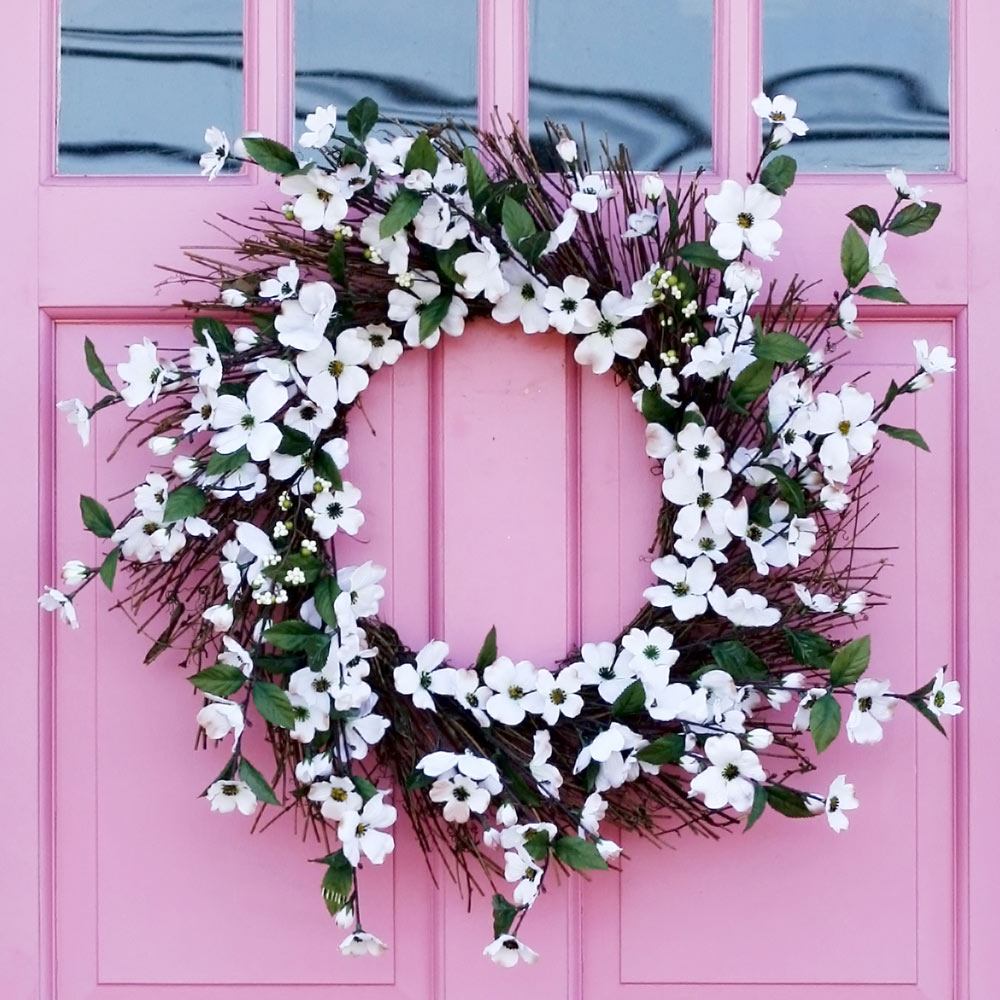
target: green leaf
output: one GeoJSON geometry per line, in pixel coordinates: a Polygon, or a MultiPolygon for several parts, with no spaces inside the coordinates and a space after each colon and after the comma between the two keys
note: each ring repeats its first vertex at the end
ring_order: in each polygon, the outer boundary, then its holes
{"type": "Polygon", "coordinates": [[[163,513],[163,523],[172,523],[190,517],[197,517],[204,509],[207,503],[207,498],[203,491],[192,484],[184,484],[168,494],[163,513]]]}
{"type": "Polygon", "coordinates": [[[313,459],[313,470],[315,475],[329,482],[333,491],[339,491],[344,487],[341,473],[331,456],[321,446],[315,453],[313,459]]]}
{"type": "Polygon", "coordinates": [[[771,192],[782,197],[793,184],[796,176],[797,164],[794,158],[786,155],[778,155],[769,160],[760,174],[760,183],[771,192]]]}
{"type": "Polygon", "coordinates": [[[890,222],[889,231],[901,236],[908,237],[920,234],[929,230],[934,224],[941,210],[941,204],[932,202],[928,202],[922,207],[916,204],[910,204],[903,208],[890,222]]]}
{"type": "Polygon", "coordinates": [[[518,912],[516,908],[501,894],[497,893],[492,898],[493,926],[494,937],[496,938],[508,933],[518,912]]]}
{"type": "Polygon", "coordinates": [[[299,652],[307,650],[323,633],[306,622],[296,619],[290,619],[276,624],[267,629],[263,634],[264,641],[279,649],[290,652],[299,652]]]}
{"type": "Polygon", "coordinates": [[[830,667],[830,681],[833,686],[841,686],[855,683],[867,670],[870,660],[870,636],[864,636],[845,644],[837,649],[830,667]]]}
{"type": "Polygon", "coordinates": [[[775,785],[767,785],[766,790],[767,802],[774,810],[787,817],[794,818],[813,818],[816,814],[809,809],[806,799],[801,793],[783,786],[775,785]]]}
{"type": "Polygon", "coordinates": [[[796,663],[821,669],[828,669],[832,663],[833,644],[823,636],[809,631],[785,629],[784,634],[793,658],[796,663]]]}
{"type": "Polygon", "coordinates": [[[508,196],[504,198],[502,209],[502,224],[505,235],[512,248],[520,252],[522,241],[535,235],[538,230],[530,213],[517,201],[508,196]]]}
{"type": "Polygon", "coordinates": [[[428,339],[437,330],[447,314],[453,297],[451,292],[443,292],[424,306],[420,313],[419,330],[419,338],[421,343],[428,339]]]}
{"type": "Polygon", "coordinates": [[[341,850],[327,856],[324,860],[327,866],[322,882],[321,889],[324,901],[329,913],[333,916],[347,905],[353,895],[355,874],[353,867],[341,850]]]}
{"type": "Polygon", "coordinates": [[[317,582],[314,588],[313,595],[315,601],[316,609],[324,623],[331,628],[337,628],[338,624],[334,607],[334,602],[342,591],[334,578],[329,576],[323,576],[317,582]]]}
{"type": "Polygon", "coordinates": [[[765,393],[770,387],[774,371],[774,362],[766,359],[758,359],[747,366],[732,383],[729,396],[730,400],[739,408],[744,408],[765,393]]]}
{"type": "Polygon", "coordinates": [[[241,468],[250,461],[249,452],[244,446],[236,451],[228,454],[213,452],[206,465],[205,475],[212,477],[221,477],[241,468]]]}
{"type": "Polygon", "coordinates": [[[107,372],[105,367],[96,350],[90,338],[85,338],[84,343],[85,360],[89,371],[101,387],[112,392],[117,391],[107,372]]]}
{"type": "Polygon", "coordinates": [[[789,505],[796,515],[804,513],[806,506],[806,496],[803,488],[799,482],[791,477],[782,469],[776,465],[764,464],[760,466],[770,472],[775,478],[779,494],[789,505]]]}
{"type": "Polygon", "coordinates": [[[764,786],[759,784],[755,784],[754,789],[754,796],[751,808],[748,814],[746,823],[744,827],[744,833],[750,830],[762,816],[768,800],[767,792],[764,786]]]}
{"type": "Polygon", "coordinates": [[[276,726],[290,730],[295,724],[295,717],[294,710],[284,690],[270,682],[256,681],[253,686],[252,695],[254,704],[261,716],[267,721],[276,726]]]}
{"type": "Polygon", "coordinates": [[[869,234],[874,230],[881,230],[881,221],[878,212],[872,207],[866,204],[862,204],[854,208],[847,213],[847,217],[853,221],[864,233],[869,234]]]}
{"type": "Polygon", "coordinates": [[[636,752],[636,757],[643,762],[656,765],[672,764],[677,763],[684,752],[684,735],[671,733],[661,736],[636,752]]]}
{"type": "Polygon", "coordinates": [[[924,700],[920,699],[907,699],[917,712],[930,722],[939,732],[947,738],[947,732],[937,715],[936,716],[924,700]]]}
{"type": "Polygon", "coordinates": [[[209,667],[189,677],[189,682],[196,688],[206,693],[220,697],[227,698],[241,688],[247,679],[241,670],[237,667],[220,663],[209,667]]]}
{"type": "Polygon", "coordinates": [[[100,538],[109,538],[113,535],[115,530],[113,522],[106,508],[92,497],[81,495],[79,501],[82,520],[85,528],[100,538]]]}
{"type": "Polygon", "coordinates": [[[711,654],[717,665],[732,676],[737,683],[766,679],[767,675],[766,664],[755,652],[741,642],[733,640],[716,643],[711,646],[711,654]]]}
{"type": "Polygon", "coordinates": [[[834,741],[839,733],[841,725],[841,709],[839,703],[834,695],[827,693],[816,701],[811,707],[809,717],[809,726],[817,751],[822,752],[834,741]]]}
{"type": "Polygon", "coordinates": [[[404,162],[404,171],[408,173],[417,169],[423,169],[433,176],[437,170],[438,162],[438,156],[426,132],[420,134],[411,145],[404,162]]]}
{"type": "Polygon", "coordinates": [[[303,664],[301,658],[297,656],[276,656],[259,654],[253,657],[253,667],[261,673],[275,673],[288,675],[301,668],[303,664]]]}
{"type": "Polygon", "coordinates": [[[281,442],[277,450],[280,454],[294,456],[306,454],[313,448],[313,440],[304,432],[288,426],[281,426],[281,442]]]}
{"type": "Polygon", "coordinates": [[[645,690],[640,680],[636,680],[624,689],[612,705],[611,714],[618,717],[634,715],[642,711],[645,705],[645,690]]]}
{"type": "Polygon", "coordinates": [[[369,780],[361,776],[352,776],[352,781],[356,790],[364,802],[368,802],[372,798],[378,793],[377,787],[369,780]]]}
{"type": "Polygon", "coordinates": [[[206,334],[213,342],[220,353],[233,353],[235,349],[235,344],[231,333],[226,325],[218,319],[203,317],[198,317],[193,322],[193,335],[196,342],[203,345],[206,334]]]}
{"type": "Polygon", "coordinates": [[[772,332],[759,337],[754,348],[754,353],[758,359],[767,360],[779,363],[797,362],[805,358],[809,352],[809,345],[797,337],[786,332],[772,332]]]}
{"type": "Polygon", "coordinates": [[[299,163],[294,153],[284,145],[273,140],[259,137],[244,137],[243,143],[251,159],[264,169],[275,174],[284,175],[291,173],[299,169],[299,163]]]}
{"type": "Polygon", "coordinates": [[[523,846],[525,850],[534,861],[544,861],[548,854],[551,846],[550,837],[547,831],[543,830],[534,830],[525,837],[523,846]]]}
{"type": "Polygon", "coordinates": [[[463,160],[466,170],[468,191],[473,203],[474,208],[478,211],[482,209],[488,199],[492,185],[488,176],[481,162],[472,148],[466,147],[463,151],[463,160]]]}
{"type": "Polygon", "coordinates": [[[238,773],[240,778],[248,785],[258,800],[268,805],[276,806],[281,805],[270,784],[265,778],[246,758],[241,758],[238,773]]]}
{"type": "Polygon", "coordinates": [[[496,661],[498,653],[497,644],[497,632],[494,625],[486,635],[475,661],[475,669],[480,672],[496,661]]]}
{"type": "Polygon", "coordinates": [[[879,429],[890,437],[908,442],[917,447],[928,452],[930,451],[929,447],[923,437],[916,429],[899,427],[886,424],[878,424],[879,429]]]}
{"type": "Polygon", "coordinates": [[[105,557],[99,569],[99,577],[104,584],[109,590],[113,590],[120,554],[120,547],[116,547],[109,552],[105,557]]]}
{"type": "Polygon", "coordinates": [[[347,274],[345,240],[341,239],[334,239],[327,254],[327,269],[334,282],[342,286],[346,286],[348,282],[347,274]]]}
{"type": "Polygon", "coordinates": [[[426,788],[433,784],[436,779],[426,775],[423,771],[417,770],[413,770],[408,776],[405,782],[405,787],[407,790],[414,791],[426,788]]]}
{"type": "Polygon", "coordinates": [[[380,223],[379,230],[380,237],[384,239],[389,238],[402,229],[412,221],[418,213],[423,203],[423,199],[417,192],[404,188],[399,191],[380,223]]]}
{"type": "Polygon", "coordinates": [[[888,302],[902,304],[907,304],[908,301],[897,288],[874,285],[875,286],[868,286],[858,289],[856,294],[871,300],[888,302]]]}
{"type": "Polygon", "coordinates": [[[640,403],[642,415],[648,423],[657,423],[665,426],[674,416],[677,410],[665,401],[659,392],[647,388],[643,389],[640,403]]]}
{"type": "Polygon", "coordinates": [[[855,226],[849,225],[846,230],[842,240],[841,249],[841,266],[842,272],[849,288],[854,288],[859,285],[868,273],[869,264],[868,249],[855,226]]]}
{"type": "Polygon", "coordinates": [[[379,114],[379,108],[376,102],[369,97],[364,97],[349,109],[346,116],[348,130],[358,141],[363,143],[378,120],[379,114]]]}
{"type": "Polygon", "coordinates": [[[594,843],[577,836],[564,836],[557,839],[554,843],[554,852],[557,859],[567,866],[577,871],[596,870],[605,870],[609,867],[597,849],[594,843]]]}
{"type": "Polygon", "coordinates": [[[686,245],[678,250],[678,256],[693,266],[708,269],[725,270],[731,262],[722,258],[711,244],[707,241],[698,241],[686,245]]]}

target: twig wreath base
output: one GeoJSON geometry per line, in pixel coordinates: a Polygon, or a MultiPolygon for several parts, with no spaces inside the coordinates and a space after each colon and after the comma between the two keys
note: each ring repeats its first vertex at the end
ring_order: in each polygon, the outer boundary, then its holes
{"type": "Polygon", "coordinates": [[[755,262],[772,260],[783,231],[775,217],[795,177],[795,160],[777,151],[807,130],[789,97],[753,101],[768,132],[754,174],[706,195],[698,178],[674,184],[632,170],[626,150],[605,151],[596,167],[563,127],[549,127],[555,173],[545,173],[517,128],[477,133],[478,150],[449,125],[407,135],[375,134],[379,108],[364,98],[340,122],[335,107],[316,108],[300,141],[310,160],[268,139],[208,131],[203,170],[211,180],[233,154],[274,173],[287,203],[237,223],[233,245],[215,257],[200,250],[176,279],[211,284],[211,297],[194,302],[193,345],[173,356],[148,340],[132,345],[114,381],[88,339],[86,364],[105,394],[90,407],[77,398],[58,403],[86,445],[95,413],[123,402],[132,412],[127,430],[159,459],[118,521],[93,497],[80,498],[84,526],[111,546],[98,566],[74,559],[63,566],[64,589],[46,588],[39,603],[77,628],[74,595],[97,579],[112,589],[121,569],[128,585],[120,603],[145,634],[157,624],[147,663],[169,648],[181,650],[205,702],[196,717],[206,741],[232,740],[225,764],[204,792],[218,813],[297,812],[321,846],[323,899],[346,935],[343,953],[379,955],[386,945],[362,923],[358,869],[389,857],[399,802],[421,844],[467,892],[493,889],[494,934],[483,953],[504,967],[538,958],[518,934],[551,869],[605,870],[622,854],[610,827],[655,839],[687,829],[710,836],[739,822],[750,828],[767,807],[789,817],[823,816],[840,833],[858,802],[844,774],[819,793],[798,783],[843,729],[853,744],[876,744],[899,702],[909,704],[942,731],[941,716],[960,713],[958,685],[943,673],[909,694],[868,677],[869,637],[842,638],[885,598],[874,589],[882,561],[857,544],[872,490],[879,434],[926,448],[919,432],[883,420],[897,397],[926,389],[955,368],[945,349],[917,340],[915,374],[875,396],[865,386],[835,383],[833,363],[859,335],[857,299],[905,302],[886,258],[887,236],[911,237],[930,230],[940,209],[894,170],[890,209],[853,208],[840,250],[844,286],[823,309],[806,308],[804,281],[769,287],[755,262]],[[413,650],[379,614],[384,567],[338,563],[336,540],[364,531],[361,491],[349,479],[348,417],[378,371],[462,331],[475,314],[520,326],[526,335],[570,337],[577,362],[623,385],[646,420],[645,450],[661,478],[662,503],[652,532],[652,575],[643,606],[615,638],[583,644],[550,669],[505,657],[492,630],[473,664],[454,664],[440,639],[413,650]],[[246,755],[245,733],[263,725],[275,760],[263,770],[246,755]]]}

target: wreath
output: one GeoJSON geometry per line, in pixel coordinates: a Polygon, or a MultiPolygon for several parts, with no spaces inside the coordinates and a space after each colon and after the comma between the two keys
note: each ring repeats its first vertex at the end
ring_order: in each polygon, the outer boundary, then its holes
{"type": "Polygon", "coordinates": [[[917,341],[914,375],[879,392],[835,378],[848,339],[859,337],[857,299],[905,303],[886,257],[888,236],[911,237],[931,228],[941,208],[893,169],[888,210],[853,208],[839,251],[844,285],[822,309],[806,303],[806,281],[766,285],[757,263],[776,256],[782,198],[795,180],[796,161],[779,150],[807,130],[790,98],[753,101],[764,130],[760,159],[745,184],[729,179],[708,195],[698,177],[672,183],[633,170],[626,150],[603,147],[595,163],[564,127],[548,126],[548,148],[536,153],[515,126],[478,132],[443,123],[412,134],[377,130],[380,109],[366,97],[340,118],[334,106],[315,109],[300,140],[308,161],[273,140],[209,131],[201,168],[211,180],[232,156],[273,172],[286,203],[248,218],[227,255],[195,253],[175,280],[212,282],[211,300],[191,302],[194,342],[184,352],[133,343],[114,380],[88,339],[85,360],[104,396],[58,402],[86,445],[95,413],[121,403],[133,412],[127,430],[159,459],[118,519],[93,497],[80,497],[83,524],[111,547],[96,566],[75,559],[62,566],[63,589],[46,588],[39,604],[77,628],[73,597],[96,579],[111,589],[123,569],[128,588],[118,602],[154,640],[146,661],[177,648],[204,703],[196,715],[205,742],[231,740],[225,765],[202,794],[217,813],[296,813],[322,845],[322,899],[346,935],[344,954],[380,954],[386,945],[360,921],[358,870],[391,854],[398,803],[407,811],[420,846],[469,890],[507,884],[493,896],[494,935],[484,954],[505,967],[538,957],[518,935],[552,868],[591,871],[613,866],[622,853],[609,828],[656,839],[687,828],[711,835],[740,822],[749,829],[768,807],[788,817],[824,816],[834,831],[844,831],[859,800],[843,774],[825,791],[801,787],[801,778],[842,730],[854,744],[876,744],[897,705],[907,703],[942,731],[941,716],[960,713],[958,684],[943,671],[909,694],[868,676],[869,637],[844,638],[882,598],[873,588],[882,563],[857,541],[881,434],[926,449],[919,432],[884,422],[897,397],[924,390],[956,364],[944,348],[917,341]],[[444,640],[413,649],[379,613],[386,568],[338,562],[336,542],[365,526],[361,489],[349,478],[348,421],[373,376],[405,355],[459,335],[474,315],[571,341],[576,362],[623,384],[646,420],[645,447],[662,489],[643,604],[615,638],[585,643],[544,667],[502,655],[493,629],[474,663],[453,663],[444,640]],[[274,760],[250,762],[244,743],[250,726],[261,726],[274,760]]]}

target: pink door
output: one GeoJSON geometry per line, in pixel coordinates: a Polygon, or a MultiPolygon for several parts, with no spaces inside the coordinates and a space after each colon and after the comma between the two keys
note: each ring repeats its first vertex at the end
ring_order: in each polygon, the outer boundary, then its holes
{"type": "MultiPolygon", "coordinates": [[[[994,1000],[1000,992],[993,951],[997,886],[995,744],[986,707],[1000,688],[995,661],[997,587],[992,375],[1000,359],[991,312],[1000,291],[995,255],[997,16],[986,0],[813,4],[790,0],[649,1],[429,0],[359,5],[284,0],[52,1],[21,5],[5,26],[0,72],[8,98],[5,133],[5,386],[0,402],[14,461],[6,474],[5,707],[0,993],[4,998],[170,1000],[485,997],[704,1000],[994,1000]],[[944,210],[933,237],[896,250],[911,305],[867,308],[853,370],[877,369],[881,383],[910,366],[914,337],[951,346],[962,375],[936,393],[906,397],[933,451],[888,445],[881,468],[879,540],[897,548],[884,578],[895,599],[873,622],[877,656],[900,683],[953,663],[972,703],[947,751],[913,713],[900,719],[880,754],[842,745],[822,760],[821,780],[848,769],[864,794],[848,837],[765,817],[753,832],[659,851],[631,841],[623,872],[560,886],[535,910],[531,941],[544,960],[506,973],[481,959],[488,903],[476,898],[471,916],[449,884],[438,890],[406,835],[369,896],[391,953],[378,963],[342,960],[318,893],[313,849],[280,828],[242,837],[210,816],[194,793],[216,762],[191,751],[193,701],[169,661],[142,667],[143,642],[103,594],[89,590],[79,634],[36,625],[35,593],[53,577],[55,553],[88,553],[75,495],[112,496],[132,481],[127,462],[106,466],[110,426],[85,453],[52,404],[85,389],[81,344],[87,335],[107,359],[145,333],[166,343],[186,336],[177,292],[154,266],[180,263],[179,246],[215,241],[202,220],[241,215],[275,195],[270,178],[253,169],[221,177],[210,189],[189,163],[207,124],[292,138],[292,111],[378,89],[399,114],[470,109],[579,118],[628,142],[651,168],[706,164],[714,180],[745,173],[758,138],[747,109],[763,78],[798,96],[815,133],[784,211],[783,272],[833,277],[844,210],[884,194],[883,167],[897,163],[931,185],[944,210]]],[[[354,549],[391,567],[386,612],[412,644],[445,634],[457,656],[471,656],[494,622],[506,653],[545,661],[576,642],[615,633],[649,581],[645,554],[657,487],[637,446],[642,426],[625,394],[574,365],[561,338],[528,338],[486,327],[429,355],[416,353],[373,388],[366,407],[376,433],[353,427],[356,476],[366,487],[372,531],[354,549]]]]}

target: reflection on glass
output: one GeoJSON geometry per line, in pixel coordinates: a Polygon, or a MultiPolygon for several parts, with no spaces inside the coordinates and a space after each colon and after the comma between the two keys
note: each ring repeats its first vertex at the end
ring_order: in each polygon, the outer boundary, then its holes
{"type": "Polygon", "coordinates": [[[897,165],[912,171],[936,171],[949,169],[949,0],[896,0],[892,3],[874,3],[870,0],[839,0],[820,15],[813,4],[797,0],[764,0],[764,87],[768,94],[787,93],[798,99],[800,116],[811,126],[809,136],[795,141],[794,153],[801,169],[815,171],[874,171],[897,165]]]}
{"type": "Polygon", "coordinates": [[[59,109],[58,114],[58,173],[67,174],[197,174],[206,126],[216,124],[232,135],[240,133],[243,121],[243,1],[237,0],[61,0],[59,109]]]}
{"type": "Polygon", "coordinates": [[[477,0],[295,0],[295,103],[296,137],[302,133],[304,117],[318,106],[335,105],[342,114],[362,97],[369,96],[378,103],[384,120],[415,125],[449,116],[475,126],[477,114],[477,0]]]}
{"type": "Polygon", "coordinates": [[[642,170],[689,169],[711,165],[711,95],[713,3],[709,0],[615,0],[531,0],[529,125],[534,145],[545,136],[544,121],[562,122],[578,133],[581,121],[586,126],[592,157],[597,155],[600,141],[607,137],[613,151],[620,142],[629,147],[635,167],[642,170]]]}

